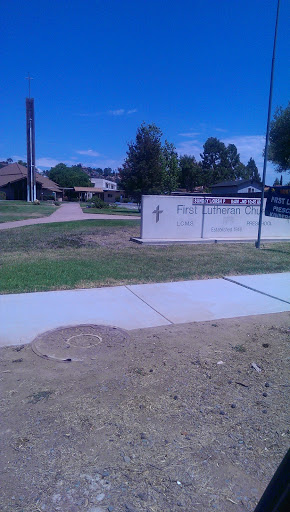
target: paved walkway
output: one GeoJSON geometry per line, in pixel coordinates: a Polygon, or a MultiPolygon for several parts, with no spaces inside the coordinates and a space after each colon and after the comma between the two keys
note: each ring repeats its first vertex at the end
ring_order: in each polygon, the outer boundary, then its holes
{"type": "Polygon", "coordinates": [[[112,220],[117,219],[126,220],[130,219],[135,220],[140,220],[140,217],[136,216],[120,215],[91,214],[85,214],[82,210],[79,203],[75,202],[71,203],[64,203],[53,213],[49,216],[40,218],[23,220],[7,222],[0,224],[0,230],[8,229],[18,227],[37,224],[42,224],[58,222],[74,221],[78,220],[107,219],[112,220]]]}
{"type": "Polygon", "coordinates": [[[23,344],[31,342],[37,335],[51,329],[80,324],[100,324],[120,327],[128,330],[184,323],[290,311],[290,272],[265,275],[235,276],[219,279],[125,286],[104,288],[43,292],[0,296],[0,346],[23,344]]]}

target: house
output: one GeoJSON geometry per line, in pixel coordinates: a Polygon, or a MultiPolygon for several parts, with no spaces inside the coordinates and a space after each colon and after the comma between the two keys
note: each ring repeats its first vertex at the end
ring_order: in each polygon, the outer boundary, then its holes
{"type": "Polygon", "coordinates": [[[198,187],[194,187],[191,191],[188,191],[185,189],[178,188],[177,190],[171,192],[170,195],[175,196],[179,196],[194,195],[199,194],[197,195],[204,194],[205,187],[203,186],[196,186],[198,187]]]}
{"type": "MultiPolygon", "coordinates": [[[[7,200],[27,200],[27,167],[17,163],[12,163],[1,168],[0,169],[0,192],[5,192],[7,200]]],[[[37,172],[35,173],[36,179],[36,195],[37,199],[54,198],[58,200],[62,200],[62,191],[55,182],[37,172]]]]}
{"type": "Polygon", "coordinates": [[[220,195],[227,194],[225,195],[234,194],[262,193],[262,183],[255,180],[247,179],[239,179],[241,180],[227,181],[221,182],[211,186],[211,191],[213,194],[220,195]]]}
{"type": "Polygon", "coordinates": [[[91,181],[94,185],[94,187],[104,190],[117,190],[117,183],[106,179],[104,178],[91,178],[91,181]]]}
{"type": "Polygon", "coordinates": [[[94,187],[86,187],[76,186],[78,187],[74,187],[74,190],[78,195],[80,201],[86,201],[90,199],[94,196],[96,196],[103,200],[104,198],[103,189],[94,187]]]}
{"type": "Polygon", "coordinates": [[[74,190],[78,195],[80,201],[86,201],[92,199],[93,196],[99,197],[102,200],[107,203],[113,203],[117,200],[120,200],[120,196],[124,196],[124,192],[116,189],[114,190],[108,190],[95,187],[74,187],[74,190]]]}
{"type": "Polygon", "coordinates": [[[124,199],[125,195],[124,191],[120,190],[117,189],[117,188],[114,190],[104,190],[103,192],[104,196],[103,200],[107,203],[113,203],[116,201],[120,201],[123,196],[124,199]]]}
{"type": "Polygon", "coordinates": [[[98,197],[107,203],[113,203],[117,200],[120,200],[120,196],[125,193],[117,189],[117,183],[111,181],[104,178],[91,178],[91,183],[93,183],[95,187],[74,187],[75,192],[77,192],[80,200],[85,200],[91,199],[93,195],[98,197]]]}

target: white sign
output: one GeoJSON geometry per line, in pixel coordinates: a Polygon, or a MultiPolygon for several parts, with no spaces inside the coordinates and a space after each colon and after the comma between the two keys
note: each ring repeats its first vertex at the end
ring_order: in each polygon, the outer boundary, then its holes
{"type": "MultiPolygon", "coordinates": [[[[230,238],[235,239],[239,238],[256,239],[258,231],[260,202],[260,198],[197,197],[199,196],[153,196],[142,196],[142,208],[141,239],[166,240],[193,240],[201,238],[211,239],[230,238]]],[[[263,215],[262,222],[262,238],[290,238],[290,222],[286,219],[269,218],[263,215]]]]}
{"type": "Polygon", "coordinates": [[[165,196],[142,196],[142,210],[141,239],[173,239],[188,240],[200,237],[202,222],[202,208],[200,205],[192,204],[192,198],[185,197],[165,196]]]}

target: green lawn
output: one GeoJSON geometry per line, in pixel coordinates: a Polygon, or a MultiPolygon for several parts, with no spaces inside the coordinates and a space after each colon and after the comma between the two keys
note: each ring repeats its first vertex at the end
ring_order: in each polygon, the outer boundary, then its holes
{"type": "Polygon", "coordinates": [[[54,205],[45,203],[41,203],[40,205],[31,204],[24,201],[10,201],[0,201],[0,223],[19,220],[24,220],[28,219],[44,217],[50,215],[58,208],[54,205]]]}
{"type": "Polygon", "coordinates": [[[115,215],[141,216],[140,215],[140,211],[136,210],[129,209],[125,207],[118,207],[108,208],[110,207],[104,208],[87,208],[86,206],[82,205],[81,205],[84,213],[98,214],[115,215]]]}
{"type": "Polygon", "coordinates": [[[234,274],[246,274],[280,272],[289,271],[290,253],[290,243],[262,244],[262,249],[257,250],[253,243],[237,244],[221,244],[158,246],[143,246],[130,241],[130,236],[139,236],[140,222],[132,220],[111,220],[94,220],[38,225],[0,231],[0,241],[1,253],[0,260],[1,270],[0,289],[1,293],[15,293],[48,290],[109,286],[125,284],[159,282],[211,278],[234,274]]]}

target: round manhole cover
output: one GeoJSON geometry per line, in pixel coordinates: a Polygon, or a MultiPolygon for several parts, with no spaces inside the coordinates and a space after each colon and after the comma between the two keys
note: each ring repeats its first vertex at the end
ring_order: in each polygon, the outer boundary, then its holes
{"type": "Polygon", "coordinates": [[[32,349],[38,356],[60,362],[82,361],[90,359],[96,359],[101,346],[106,345],[107,347],[122,346],[130,336],[126,332],[121,329],[113,327],[100,325],[81,325],[72,327],[64,327],[46,332],[36,337],[32,344],[32,349]]]}

